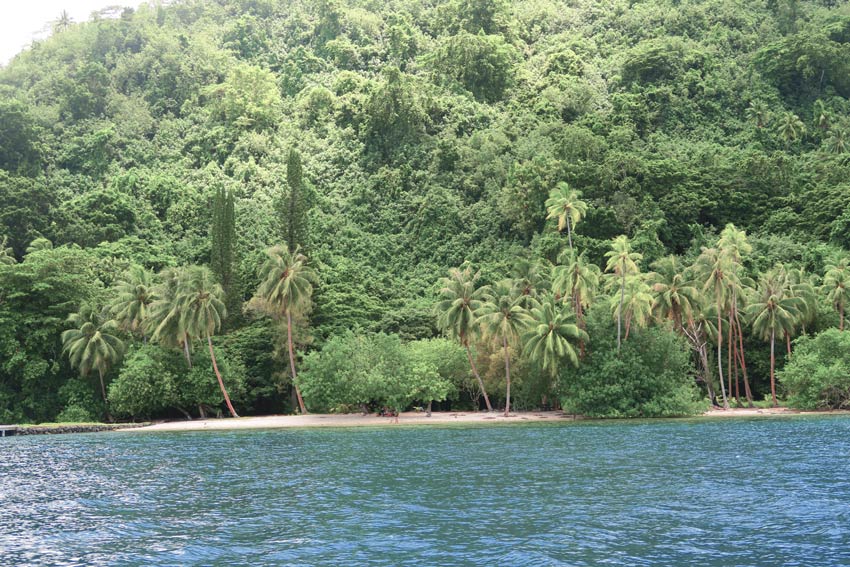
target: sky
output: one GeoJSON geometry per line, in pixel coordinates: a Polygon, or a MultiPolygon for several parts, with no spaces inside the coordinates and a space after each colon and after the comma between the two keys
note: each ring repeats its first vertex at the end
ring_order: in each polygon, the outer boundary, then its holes
{"type": "Polygon", "coordinates": [[[63,10],[67,11],[74,22],[87,21],[91,13],[109,6],[124,6],[135,7],[142,3],[142,0],[0,0],[0,65],[4,65],[15,55],[30,44],[34,38],[42,38],[48,35],[51,22],[57,19],[63,10]]]}

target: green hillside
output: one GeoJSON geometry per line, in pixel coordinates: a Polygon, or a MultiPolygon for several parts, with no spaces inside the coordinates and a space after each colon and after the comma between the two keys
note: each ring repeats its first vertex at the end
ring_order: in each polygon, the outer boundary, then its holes
{"type": "MultiPolygon", "coordinates": [[[[317,352],[326,344],[339,346],[346,333],[397,335],[404,349],[440,334],[434,314],[441,277],[466,262],[481,272],[480,285],[530,273],[538,259],[562,263],[569,242],[547,215],[546,200],[561,181],[579,192],[588,209],[572,235],[576,249],[604,270],[613,237],[627,235],[644,273],[669,253],[690,266],[730,222],[745,233],[752,251],[737,260],[740,280],[754,290],[776,263],[820,277],[850,249],[850,10],[844,2],[780,0],[366,1],[181,0],[144,6],[80,23],[57,22],[53,33],[0,69],[0,311],[0,422],[54,420],[61,411],[99,418],[105,412],[95,366],[83,379],[62,352],[61,332],[100,316],[114,301],[133,264],[154,272],[186,265],[211,265],[229,314],[214,337],[224,375],[240,375],[234,396],[242,412],[284,411],[290,407],[286,330],[254,300],[267,247],[299,244],[317,275],[311,308],[297,312],[294,342],[318,371],[317,352]]],[[[128,347],[123,369],[138,376],[173,375],[174,381],[123,392],[126,416],[223,409],[203,332],[194,340],[195,374],[179,377],[180,351],[135,327],[116,325],[115,333],[128,347]],[[181,399],[154,410],[131,402],[138,398],[181,399]]],[[[742,336],[756,399],[769,392],[768,343],[748,326],[742,336]]],[[[514,348],[519,407],[533,407],[549,390],[532,377],[546,373],[514,348]]],[[[485,382],[503,392],[499,344],[476,344],[485,382]]],[[[838,325],[839,314],[824,290],[809,322],[792,335],[838,325]]],[[[597,326],[614,333],[608,307],[596,309],[597,326]]],[[[103,368],[106,385],[118,379],[120,363],[103,368]]]]}

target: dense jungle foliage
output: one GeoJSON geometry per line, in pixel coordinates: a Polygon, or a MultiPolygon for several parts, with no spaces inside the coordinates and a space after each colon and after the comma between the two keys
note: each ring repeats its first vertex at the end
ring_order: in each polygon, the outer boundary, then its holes
{"type": "MultiPolygon", "coordinates": [[[[701,397],[758,401],[772,389],[794,337],[842,326],[850,274],[850,7],[830,0],[383,0],[177,0],[103,12],[80,24],[59,17],[50,38],[35,43],[0,71],[0,422],[291,411],[305,402],[318,410],[351,409],[370,403],[396,408],[435,401],[465,407],[504,406],[511,372],[514,408],[556,406],[593,415],[669,415],[695,411],[701,397]],[[469,294],[467,315],[447,314],[458,295],[469,294]]],[[[788,393],[809,407],[842,406],[850,397],[805,389],[788,393]]],[[[804,340],[806,362],[817,365],[819,345],[834,349],[840,337],[804,340]]],[[[805,375],[788,370],[789,388],[805,375]]]]}

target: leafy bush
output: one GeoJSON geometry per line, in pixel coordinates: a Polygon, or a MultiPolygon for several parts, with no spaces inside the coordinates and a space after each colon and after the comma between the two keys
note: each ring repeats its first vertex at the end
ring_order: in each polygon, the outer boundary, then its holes
{"type": "Polygon", "coordinates": [[[562,405],[565,411],[592,417],[617,418],[650,417],[671,417],[698,413],[703,409],[693,377],[694,372],[687,347],[676,335],[662,328],[634,329],[617,355],[616,327],[604,315],[604,309],[595,309],[588,321],[588,332],[592,338],[587,355],[577,370],[567,370],[562,377],[562,405]]]}
{"type": "Polygon", "coordinates": [[[834,329],[830,329],[813,336],[802,336],[795,341],[795,348],[792,358],[778,374],[778,378],[787,391],[789,405],[802,409],[836,409],[850,407],[850,334],[834,329]]]}
{"type": "Polygon", "coordinates": [[[61,423],[83,423],[94,422],[96,420],[87,409],[76,405],[71,405],[64,408],[56,417],[56,422],[61,423]]]}
{"type": "Polygon", "coordinates": [[[182,370],[178,354],[155,345],[146,345],[135,350],[128,355],[117,379],[110,384],[108,396],[112,410],[119,416],[138,417],[150,417],[177,404],[177,385],[178,377],[182,370]]]}
{"type": "Polygon", "coordinates": [[[378,334],[364,335],[350,331],[329,339],[321,351],[314,351],[305,358],[303,371],[298,375],[298,382],[308,406],[315,411],[357,406],[382,405],[401,411],[417,400],[424,402],[444,400],[455,389],[449,377],[457,375],[456,358],[438,363],[433,359],[445,345],[423,341],[405,346],[397,335],[378,334]]]}

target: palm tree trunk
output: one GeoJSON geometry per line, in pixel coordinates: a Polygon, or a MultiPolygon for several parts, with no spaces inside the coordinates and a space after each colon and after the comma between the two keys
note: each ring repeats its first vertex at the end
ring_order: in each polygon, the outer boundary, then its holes
{"type": "MultiPolygon", "coordinates": [[[[577,293],[574,297],[574,307],[576,315],[576,320],[578,325],[581,330],[586,330],[586,326],[583,315],[583,310],[580,297],[577,293]]],[[[586,353],[585,344],[583,339],[579,341],[580,351],[580,359],[583,360],[586,353]]]]}
{"type": "Polygon", "coordinates": [[[624,341],[628,339],[630,333],[631,315],[630,315],[626,317],[624,341]]]}
{"type": "Polygon", "coordinates": [[[792,354],[790,335],[786,330],[785,333],[784,331],[786,343],[787,351],[788,358],[790,359],[792,354]]]}
{"type": "Polygon", "coordinates": [[[730,398],[732,397],[733,388],[732,383],[732,361],[733,363],[732,355],[733,351],[732,346],[732,339],[733,323],[732,314],[730,310],[730,319],[727,334],[727,376],[728,386],[727,390],[730,398]]]}
{"type": "Polygon", "coordinates": [[[292,333],[292,322],[291,313],[287,310],[287,322],[288,342],[288,346],[291,369],[293,385],[295,390],[300,412],[304,415],[308,413],[296,381],[297,376],[295,366],[294,347],[292,333]]]}
{"type": "Polygon", "coordinates": [[[839,331],[844,331],[844,307],[843,302],[839,307],[840,321],[839,331]]]}
{"type": "Polygon", "coordinates": [[[722,319],[720,313],[720,307],[718,304],[718,326],[717,330],[718,334],[718,339],[717,360],[719,372],[719,381],[720,383],[724,409],[729,409],[729,405],[726,393],[722,365],[722,319]]]}
{"type": "Polygon", "coordinates": [[[510,391],[511,387],[510,368],[510,361],[508,347],[507,342],[507,338],[503,336],[503,344],[505,360],[506,378],[506,403],[504,416],[507,417],[509,416],[510,406],[510,391]]]}
{"type": "Polygon", "coordinates": [[[568,240],[571,252],[573,252],[573,244],[571,236],[571,224],[569,215],[567,215],[566,219],[568,235],[568,240]]]}
{"type": "Polygon", "coordinates": [[[184,336],[183,345],[184,355],[187,361],[188,367],[191,371],[192,367],[192,362],[188,344],[189,340],[188,336],[184,336]]]}
{"type": "Polygon", "coordinates": [[[622,276],[621,293],[620,302],[618,312],[618,352],[618,356],[621,349],[621,336],[622,316],[622,312],[624,303],[625,283],[625,270],[622,276]]]}
{"type": "Polygon", "coordinates": [[[738,353],[739,353],[741,366],[743,377],[745,392],[749,409],[754,407],[752,394],[748,379],[748,375],[745,357],[742,328],[741,327],[737,312],[736,312],[735,316],[737,324],[736,326],[737,330],[739,348],[738,353]]]}
{"type": "Polygon", "coordinates": [[[109,410],[109,402],[107,398],[103,373],[102,369],[98,368],[98,371],[103,400],[104,400],[107,409],[105,409],[107,421],[112,422],[113,419],[109,410]]]}
{"type": "Polygon", "coordinates": [[[741,407],[740,392],[739,367],[739,361],[737,343],[734,339],[734,337],[730,337],[731,352],[734,363],[730,363],[732,369],[734,370],[735,397],[738,407],[741,407]]]}
{"type": "Polygon", "coordinates": [[[471,351],[469,345],[465,344],[468,360],[471,366],[473,373],[476,378],[478,382],[479,386],[481,392],[484,397],[486,406],[488,412],[494,412],[492,407],[488,396],[486,392],[484,384],[476,367],[473,359],[471,355],[471,351]]]}
{"type": "Polygon", "coordinates": [[[232,405],[229,396],[218,368],[210,335],[208,334],[207,338],[208,340],[208,345],[213,367],[222,393],[225,399],[226,404],[233,418],[237,418],[239,417],[232,405]]]}
{"type": "Polygon", "coordinates": [[[773,407],[778,407],[778,404],[776,396],[775,379],[775,330],[771,329],[771,340],[770,363],[770,374],[771,392],[773,403],[773,407]]]}

